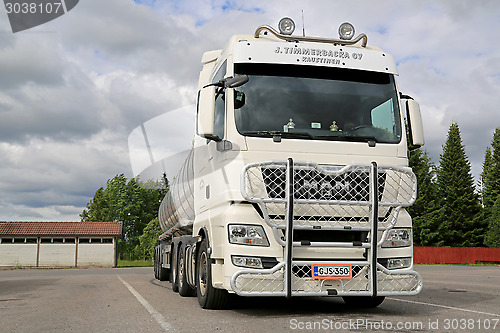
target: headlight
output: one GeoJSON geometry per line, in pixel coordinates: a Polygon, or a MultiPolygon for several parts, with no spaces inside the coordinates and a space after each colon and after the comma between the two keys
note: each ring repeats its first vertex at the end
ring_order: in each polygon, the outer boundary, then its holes
{"type": "Polygon", "coordinates": [[[262,226],[248,225],[229,225],[228,228],[229,235],[229,239],[230,243],[237,244],[249,245],[264,246],[269,246],[269,242],[262,226]]]}
{"type": "Polygon", "coordinates": [[[382,247],[388,248],[389,247],[403,247],[410,246],[412,237],[411,236],[411,228],[395,228],[388,231],[387,236],[382,244],[382,247]]]}

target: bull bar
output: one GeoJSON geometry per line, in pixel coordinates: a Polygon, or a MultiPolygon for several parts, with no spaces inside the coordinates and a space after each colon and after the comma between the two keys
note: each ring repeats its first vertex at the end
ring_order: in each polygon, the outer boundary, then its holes
{"type": "Polygon", "coordinates": [[[232,290],[241,296],[284,296],[288,298],[295,296],[368,296],[415,295],[422,291],[422,277],[414,270],[408,269],[389,270],[377,261],[377,252],[390,230],[394,227],[401,209],[412,205],[416,199],[416,178],[409,168],[381,165],[374,162],[368,165],[354,164],[343,167],[322,166],[311,162],[298,162],[288,159],[247,164],[241,172],[241,193],[245,199],[260,206],[266,223],[272,228],[275,239],[283,248],[283,261],[269,269],[242,269],[233,274],[230,281],[232,290]],[[292,248],[301,246],[341,248],[365,248],[366,260],[294,260],[292,248]],[[366,232],[366,238],[360,241],[293,241],[294,230],[329,230],[366,232]],[[323,279],[311,276],[311,266],[320,264],[349,265],[352,270],[351,276],[345,279],[339,278],[323,279]]]}

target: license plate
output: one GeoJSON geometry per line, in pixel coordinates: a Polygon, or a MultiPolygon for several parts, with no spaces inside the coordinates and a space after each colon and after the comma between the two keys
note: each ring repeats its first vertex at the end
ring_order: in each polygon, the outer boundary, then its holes
{"type": "Polygon", "coordinates": [[[348,279],[352,278],[352,265],[348,264],[311,264],[312,279],[348,279]]]}

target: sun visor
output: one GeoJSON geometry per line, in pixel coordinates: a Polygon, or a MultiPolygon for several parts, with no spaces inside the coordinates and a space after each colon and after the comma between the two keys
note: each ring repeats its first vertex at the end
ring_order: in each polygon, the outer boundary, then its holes
{"type": "Polygon", "coordinates": [[[362,48],[320,43],[262,42],[242,41],[235,44],[233,50],[233,59],[234,63],[259,63],[282,64],[289,64],[344,68],[398,74],[397,67],[393,57],[386,53],[379,51],[362,48]]]}

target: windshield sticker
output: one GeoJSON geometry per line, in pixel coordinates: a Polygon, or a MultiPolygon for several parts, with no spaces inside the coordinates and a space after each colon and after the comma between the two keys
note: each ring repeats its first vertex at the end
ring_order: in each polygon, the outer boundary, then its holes
{"type": "Polygon", "coordinates": [[[360,60],[364,57],[362,53],[352,52],[343,51],[339,50],[315,49],[311,48],[289,47],[283,47],[277,46],[273,52],[278,54],[293,55],[302,55],[302,57],[296,59],[299,61],[309,63],[320,63],[338,65],[340,64],[341,59],[349,59],[360,60]]]}

